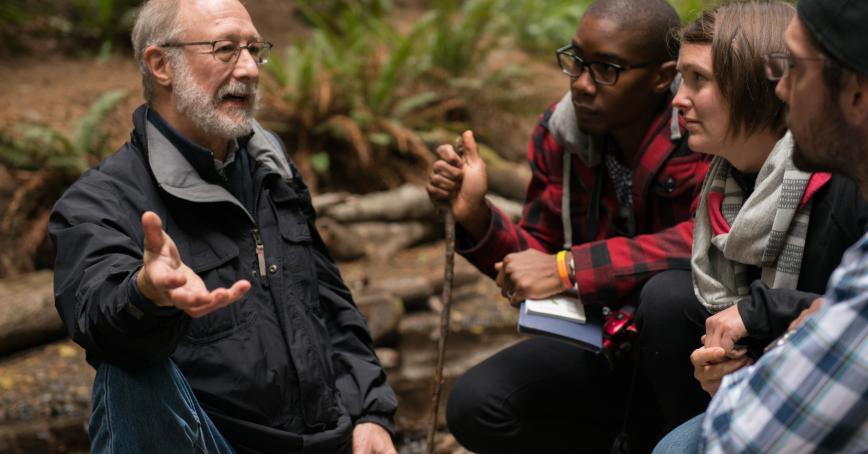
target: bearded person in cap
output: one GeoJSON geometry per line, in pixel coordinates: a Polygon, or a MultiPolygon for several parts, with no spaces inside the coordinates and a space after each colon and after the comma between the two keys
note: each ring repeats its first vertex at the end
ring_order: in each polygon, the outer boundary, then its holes
{"type": "MultiPolygon", "coordinates": [[[[707,411],[677,428],[659,443],[654,453],[697,452],[815,452],[868,453],[868,235],[864,235],[846,254],[830,280],[827,292],[819,305],[808,309],[790,325],[790,330],[771,345],[757,363],[725,376],[707,411]]],[[[868,198],[868,41],[861,30],[868,21],[868,3],[861,0],[799,0],[797,14],[784,33],[788,53],[766,55],[766,67],[769,78],[779,81],[776,93],[790,107],[787,120],[796,144],[793,160],[800,169],[808,171],[828,171],[846,175],[859,185],[863,198],[868,198]]]]}

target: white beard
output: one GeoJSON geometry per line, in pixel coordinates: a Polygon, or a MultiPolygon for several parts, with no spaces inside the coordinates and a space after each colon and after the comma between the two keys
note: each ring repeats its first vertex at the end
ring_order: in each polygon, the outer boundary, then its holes
{"type": "Polygon", "coordinates": [[[255,83],[247,83],[231,80],[221,87],[213,98],[209,96],[201,86],[194,81],[184,57],[178,56],[171,60],[176,70],[176,78],[173,85],[173,91],[176,109],[187,117],[199,128],[207,134],[229,140],[245,136],[252,132],[254,116],[259,104],[257,87],[255,83]],[[227,95],[248,96],[251,102],[245,107],[225,106],[223,112],[219,108],[219,104],[227,95]]]}

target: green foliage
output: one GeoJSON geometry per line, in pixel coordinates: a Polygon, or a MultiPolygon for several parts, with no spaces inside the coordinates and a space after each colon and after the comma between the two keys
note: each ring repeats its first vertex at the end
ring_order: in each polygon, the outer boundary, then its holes
{"type": "Polygon", "coordinates": [[[444,70],[450,76],[460,76],[469,72],[482,63],[497,43],[496,39],[499,31],[495,20],[500,0],[466,0],[459,6],[457,0],[435,0],[434,9],[420,20],[430,24],[431,35],[424,50],[431,66],[444,70]]]}
{"type": "Polygon", "coordinates": [[[334,20],[349,11],[356,13],[361,12],[366,16],[382,18],[393,9],[393,4],[391,0],[320,0],[312,2],[304,1],[299,2],[299,7],[304,18],[309,24],[321,28],[325,26],[335,29],[340,27],[340,20],[334,20]]]}
{"type": "MultiPolygon", "coordinates": [[[[282,131],[296,152],[296,160],[309,160],[309,169],[326,178],[339,167],[366,168],[374,163],[393,163],[396,159],[427,163],[434,156],[420,137],[420,128],[442,127],[450,110],[464,107],[462,95],[481,88],[490,80],[503,80],[503,70],[489,74],[479,71],[495,43],[495,13],[498,0],[468,0],[460,4],[453,0],[438,0],[433,9],[416,21],[409,30],[401,32],[377,10],[370,11],[356,4],[347,5],[331,16],[323,16],[321,4],[300,1],[299,10],[314,27],[308,39],[294,43],[281,55],[275,55],[265,68],[276,88],[268,102],[275,114],[271,126],[282,131]],[[347,144],[353,152],[351,156],[324,158],[330,150],[345,149],[347,144]]],[[[410,165],[418,170],[427,165],[410,165]]]]}
{"type": "Polygon", "coordinates": [[[704,10],[720,4],[720,1],[712,0],[669,0],[673,7],[678,11],[683,23],[688,23],[697,19],[704,10]]]}
{"type": "Polygon", "coordinates": [[[547,0],[543,7],[540,2],[532,0],[500,0],[500,10],[504,12],[501,18],[505,23],[507,29],[521,48],[537,53],[549,53],[569,42],[574,35],[583,13],[592,0],[547,0]]]}
{"type": "Polygon", "coordinates": [[[107,56],[119,42],[129,42],[129,36],[137,9],[141,2],[136,0],[76,0],[74,4],[73,19],[74,25],[72,38],[80,40],[87,46],[99,45],[99,56],[107,56]]]}
{"type": "Polygon", "coordinates": [[[95,0],[31,1],[14,0],[0,2],[0,36],[3,40],[0,44],[0,51],[6,50],[17,53],[25,53],[31,50],[20,45],[20,43],[34,43],[36,48],[42,51],[46,43],[60,51],[75,54],[107,56],[119,45],[129,46],[129,36],[137,9],[141,4],[142,0],[95,0]],[[27,36],[28,40],[20,39],[27,36]]]}
{"type": "Polygon", "coordinates": [[[13,169],[53,172],[74,178],[92,166],[108,152],[107,136],[103,128],[103,124],[107,116],[127,94],[125,90],[114,90],[104,94],[93,103],[87,112],[79,121],[71,134],[42,125],[30,123],[21,123],[14,126],[11,132],[0,133],[0,161],[13,169]]]}

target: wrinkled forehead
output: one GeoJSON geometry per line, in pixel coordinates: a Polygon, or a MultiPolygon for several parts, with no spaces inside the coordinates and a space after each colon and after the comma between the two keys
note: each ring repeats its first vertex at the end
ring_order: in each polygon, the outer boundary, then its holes
{"type": "Polygon", "coordinates": [[[178,24],[187,38],[208,40],[213,39],[237,39],[260,38],[248,12],[238,0],[182,0],[181,7],[178,14],[178,24]]]}

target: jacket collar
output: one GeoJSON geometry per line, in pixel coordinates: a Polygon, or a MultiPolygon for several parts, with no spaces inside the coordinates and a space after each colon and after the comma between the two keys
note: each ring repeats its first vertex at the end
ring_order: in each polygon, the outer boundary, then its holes
{"type": "MultiPolygon", "coordinates": [[[[198,171],[170,139],[147,118],[148,105],[139,107],[134,115],[134,124],[144,143],[149,165],[156,181],[161,188],[175,197],[195,203],[210,203],[225,202],[233,204],[243,209],[253,222],[253,218],[239,201],[225,188],[217,184],[209,183],[198,171]]],[[[253,133],[247,144],[247,151],[251,157],[265,167],[267,172],[279,175],[283,180],[290,182],[295,178],[287,155],[282,145],[276,137],[265,130],[255,119],[253,125],[253,133]]]]}
{"type": "MultiPolygon", "coordinates": [[[[584,164],[589,167],[595,167],[600,164],[612,141],[606,140],[606,136],[585,134],[579,130],[571,94],[569,90],[556,105],[554,110],[548,121],[549,130],[556,142],[568,152],[577,155],[584,164]]],[[[683,126],[669,99],[668,107],[662,110],[649,129],[655,131],[655,135],[661,135],[664,131],[670,143],[680,140],[683,135],[683,126]],[[660,130],[661,125],[667,127],[666,131],[660,130]]],[[[647,135],[639,149],[646,148],[651,137],[647,135]]]]}

